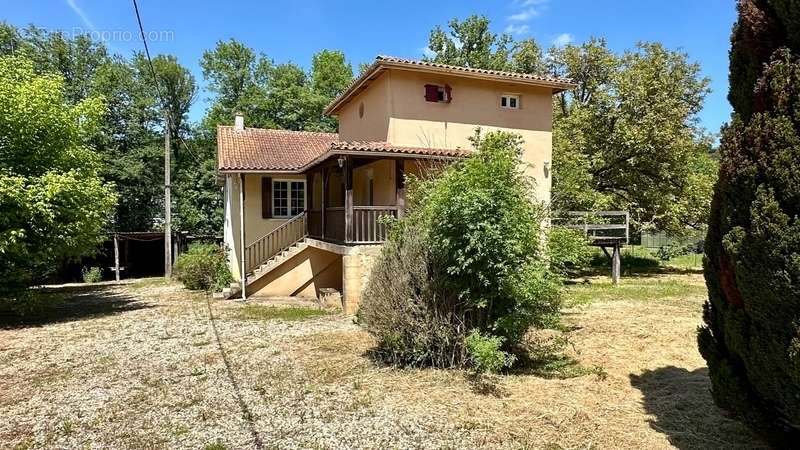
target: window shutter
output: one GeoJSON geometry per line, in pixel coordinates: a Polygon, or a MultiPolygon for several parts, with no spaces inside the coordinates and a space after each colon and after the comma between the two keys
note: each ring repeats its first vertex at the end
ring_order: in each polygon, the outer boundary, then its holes
{"type": "Polygon", "coordinates": [[[452,95],[451,92],[452,90],[450,85],[445,84],[444,88],[445,94],[445,101],[449,103],[452,99],[452,95]]]}
{"type": "Polygon", "coordinates": [[[438,85],[426,84],[425,87],[425,100],[429,102],[438,102],[438,85]]]}
{"type": "Polygon", "coordinates": [[[262,197],[262,218],[267,219],[272,217],[272,181],[271,177],[262,177],[262,187],[261,191],[262,197]]]}

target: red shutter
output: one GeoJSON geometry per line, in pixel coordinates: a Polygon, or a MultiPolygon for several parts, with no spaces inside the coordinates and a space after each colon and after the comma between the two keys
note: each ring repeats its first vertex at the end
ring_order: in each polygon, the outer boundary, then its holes
{"type": "Polygon", "coordinates": [[[267,218],[272,218],[272,181],[271,177],[262,177],[262,187],[261,191],[262,199],[262,218],[269,219],[267,218]]]}
{"type": "Polygon", "coordinates": [[[438,85],[426,84],[425,87],[425,100],[429,102],[438,102],[438,85]]]}
{"type": "Polygon", "coordinates": [[[452,99],[451,91],[451,87],[449,85],[445,84],[444,88],[445,96],[445,102],[449,103],[452,99]]]}

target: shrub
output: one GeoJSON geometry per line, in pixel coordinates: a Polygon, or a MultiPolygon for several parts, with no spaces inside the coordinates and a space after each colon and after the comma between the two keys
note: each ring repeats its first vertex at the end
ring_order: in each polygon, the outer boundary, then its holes
{"type": "Polygon", "coordinates": [[[504,341],[502,337],[481,334],[478,330],[472,330],[465,340],[465,345],[469,356],[473,366],[478,373],[495,373],[499,372],[505,368],[511,367],[516,360],[515,356],[506,352],[501,349],[504,341]]]}
{"type": "Polygon", "coordinates": [[[595,252],[593,248],[589,246],[586,237],[581,231],[570,228],[562,227],[554,227],[548,232],[547,249],[547,254],[551,269],[555,272],[565,275],[577,272],[587,267],[592,259],[595,252]]]}
{"type": "Polygon", "coordinates": [[[735,106],[733,121],[724,131],[721,143],[720,177],[715,190],[705,248],[704,268],[709,297],[704,307],[704,324],[698,335],[699,350],[708,363],[714,400],[720,406],[740,416],[747,423],[764,434],[778,448],[796,447],[800,439],[800,114],[800,44],[796,27],[799,12],[788,1],[742,1],[739,5],[739,21],[734,31],[731,64],[738,69],[747,68],[749,72],[732,70],[730,98],[735,106]]]}
{"type": "Polygon", "coordinates": [[[374,355],[386,362],[399,365],[448,367],[461,364],[465,359],[465,350],[463,346],[466,330],[455,312],[455,306],[448,303],[454,299],[434,290],[430,278],[430,258],[428,241],[423,228],[410,217],[393,225],[389,237],[372,269],[358,313],[358,323],[378,340],[374,355]]]}
{"type": "Polygon", "coordinates": [[[84,283],[94,283],[102,281],[102,270],[98,267],[94,267],[88,268],[84,267],[81,272],[84,283]]]}
{"type": "Polygon", "coordinates": [[[192,244],[187,251],[179,256],[175,263],[175,269],[176,277],[189,289],[195,290],[218,291],[229,285],[233,280],[227,263],[227,259],[223,248],[214,244],[192,244]]]}
{"type": "Polygon", "coordinates": [[[360,322],[377,340],[376,354],[393,363],[447,367],[476,363],[468,354],[466,346],[467,333],[473,330],[482,336],[498,338],[503,351],[511,351],[531,326],[545,326],[556,322],[560,305],[559,278],[548,271],[541,239],[542,208],[532,202],[532,182],[519,171],[520,141],[517,136],[504,133],[490,133],[482,139],[477,135],[474,141],[477,152],[468,159],[444,169],[436,178],[411,183],[410,199],[411,207],[406,217],[394,225],[388,241],[372,270],[359,315],[360,322]]]}

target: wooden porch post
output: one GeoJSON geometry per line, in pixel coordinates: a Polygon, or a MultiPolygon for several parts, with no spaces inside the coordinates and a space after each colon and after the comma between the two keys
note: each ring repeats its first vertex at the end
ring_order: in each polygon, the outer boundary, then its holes
{"type": "Polygon", "coordinates": [[[309,234],[309,230],[310,214],[307,213],[313,209],[313,202],[314,172],[307,172],[306,175],[306,186],[305,193],[306,191],[305,207],[306,215],[304,225],[305,229],[304,230],[305,235],[308,236],[309,234]]]}
{"type": "Polygon", "coordinates": [[[328,172],[327,168],[323,166],[322,171],[322,184],[321,207],[321,236],[324,240],[326,231],[327,201],[327,194],[328,172]]]}
{"type": "Polygon", "coordinates": [[[344,164],[345,172],[344,176],[345,178],[345,242],[349,243],[353,241],[353,194],[352,190],[353,186],[352,173],[352,161],[349,157],[345,157],[345,166],[344,164]]]}
{"type": "Polygon", "coordinates": [[[397,217],[401,219],[404,215],[405,209],[405,164],[403,159],[397,159],[395,162],[395,177],[396,197],[397,217]]]}

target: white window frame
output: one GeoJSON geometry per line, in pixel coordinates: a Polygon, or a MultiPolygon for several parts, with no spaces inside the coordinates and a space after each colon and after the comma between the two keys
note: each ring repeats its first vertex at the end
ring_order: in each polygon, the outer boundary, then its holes
{"type": "Polygon", "coordinates": [[[272,187],[271,192],[272,196],[271,201],[271,205],[273,214],[273,218],[282,219],[288,219],[294,217],[292,214],[292,201],[293,197],[292,194],[291,183],[301,183],[303,186],[303,210],[307,210],[307,191],[306,180],[298,179],[272,179],[272,187]],[[276,201],[276,183],[287,183],[287,195],[286,199],[287,203],[287,211],[288,215],[281,215],[277,214],[276,201]]]}
{"type": "Polygon", "coordinates": [[[502,93],[500,97],[500,107],[503,109],[509,109],[516,110],[521,109],[521,94],[502,93]],[[511,99],[516,99],[516,106],[514,107],[510,106],[511,99]],[[504,98],[507,103],[504,107],[503,103],[504,98]]]}

